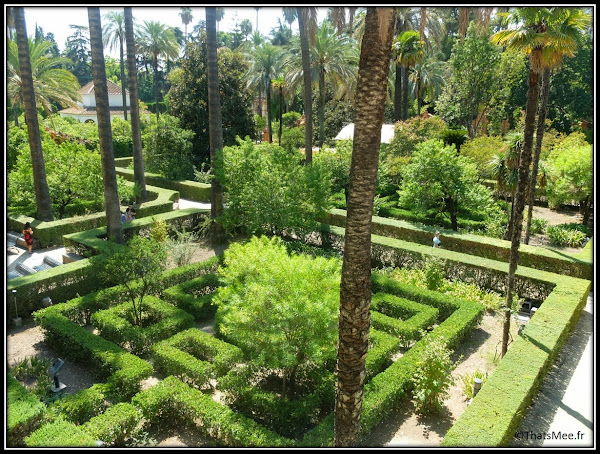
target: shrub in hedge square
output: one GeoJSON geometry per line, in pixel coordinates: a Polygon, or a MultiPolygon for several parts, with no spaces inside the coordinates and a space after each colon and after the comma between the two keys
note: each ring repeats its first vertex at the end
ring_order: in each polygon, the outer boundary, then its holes
{"type": "Polygon", "coordinates": [[[45,405],[33,393],[29,391],[17,380],[12,375],[8,374],[8,379],[6,395],[6,413],[8,444],[10,446],[17,446],[21,441],[24,435],[29,432],[38,425],[45,410],[45,405]]]}
{"type": "Polygon", "coordinates": [[[210,273],[168,288],[163,291],[163,299],[174,304],[178,307],[193,315],[197,321],[204,320],[214,315],[216,310],[216,306],[212,304],[213,293],[219,286],[219,280],[217,275],[210,273]]]}
{"type": "Polygon", "coordinates": [[[190,328],[154,345],[152,349],[153,363],[156,368],[168,375],[173,375],[200,388],[211,379],[225,374],[236,364],[243,360],[242,351],[236,346],[229,344],[195,328],[190,328]]]}
{"type": "Polygon", "coordinates": [[[194,322],[193,316],[182,310],[174,307],[170,304],[150,295],[145,297],[142,303],[143,307],[141,321],[141,325],[135,325],[136,317],[132,312],[130,303],[124,303],[105,310],[99,311],[92,315],[91,320],[93,326],[99,330],[101,336],[138,355],[146,353],[152,344],[168,337],[180,331],[191,327],[194,322]]]}
{"type": "Polygon", "coordinates": [[[26,447],[96,447],[96,440],[81,427],[83,426],[78,426],[62,418],[58,418],[57,420],[49,424],[44,425],[24,439],[26,447]]]}

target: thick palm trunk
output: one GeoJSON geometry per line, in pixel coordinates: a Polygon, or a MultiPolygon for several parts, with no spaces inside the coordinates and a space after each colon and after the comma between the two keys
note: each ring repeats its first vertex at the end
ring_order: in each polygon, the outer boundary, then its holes
{"type": "Polygon", "coordinates": [[[537,123],[536,140],[533,162],[531,178],[528,195],[528,213],[524,243],[529,244],[532,215],[536,189],[538,170],[543,138],[545,131],[545,121],[547,113],[547,108],[549,95],[550,75],[550,69],[546,68],[544,72],[541,93],[541,104],[539,110],[537,123]]]}
{"type": "MultiPolygon", "coordinates": [[[[218,161],[216,158],[223,148],[222,120],[220,99],[217,48],[216,25],[216,8],[206,8],[207,30],[207,65],[208,87],[209,125],[210,156],[213,175],[221,173],[215,167],[218,161]]],[[[221,182],[213,176],[211,181],[211,204],[212,232],[213,240],[218,241],[222,241],[224,237],[224,232],[222,227],[214,221],[223,213],[223,188],[221,182]]]]}
{"type": "Polygon", "coordinates": [[[395,84],[394,95],[394,121],[396,122],[402,120],[402,67],[398,64],[396,64],[395,84]]]}
{"type": "Polygon", "coordinates": [[[22,92],[25,116],[27,126],[33,172],[35,197],[36,201],[36,219],[43,221],[53,221],[50,195],[46,177],[45,166],[41,141],[35,96],[33,81],[24,13],[23,7],[14,8],[14,15],[19,61],[19,70],[22,83],[22,92]]]}
{"type": "Polygon", "coordinates": [[[126,88],[126,83],[124,65],[124,56],[123,39],[122,35],[119,39],[120,43],[120,72],[121,76],[122,94],[123,109],[124,115],[124,120],[127,121],[127,111],[126,88]]]}
{"type": "Polygon", "coordinates": [[[131,7],[124,7],[124,20],[126,37],[127,53],[127,59],[129,83],[131,120],[133,151],[134,181],[141,190],[139,201],[143,202],[147,201],[147,195],[145,179],[145,166],[143,157],[141,137],[141,126],[139,108],[137,70],[135,56],[135,48],[132,13],[131,7]]]}
{"type": "Polygon", "coordinates": [[[507,350],[510,326],[510,310],[512,307],[513,293],[515,285],[515,276],[518,260],[518,251],[520,244],[522,229],[523,214],[526,197],[527,187],[529,183],[529,168],[531,161],[536,112],[537,108],[539,91],[539,74],[534,71],[530,70],[529,75],[523,146],[520,154],[519,167],[519,176],[513,211],[511,218],[512,227],[511,236],[511,245],[509,265],[509,271],[507,279],[506,292],[506,306],[504,318],[502,344],[501,356],[503,357],[507,350]]]}
{"type": "Polygon", "coordinates": [[[356,103],[357,107],[350,177],[350,184],[340,294],[340,304],[338,349],[334,435],[334,446],[352,446],[356,441],[360,426],[365,377],[365,360],[368,348],[368,338],[370,323],[371,283],[371,223],[379,156],[381,129],[383,123],[394,15],[394,10],[390,8],[371,8],[367,9],[365,32],[363,37],[359,67],[356,103]],[[385,20],[379,21],[379,15],[384,15],[385,20]],[[380,30],[380,24],[388,29],[380,30]]]}
{"type": "Polygon", "coordinates": [[[102,33],[99,8],[89,7],[88,13],[92,62],[92,71],[98,123],[98,132],[100,145],[107,229],[107,239],[120,244],[124,243],[123,231],[120,216],[120,202],[118,194],[116,174],[114,162],[114,153],[109,106],[102,38],[102,33]]]}
{"type": "Polygon", "coordinates": [[[298,16],[301,50],[303,73],[303,101],[305,117],[305,159],[307,164],[312,163],[312,91],[311,70],[307,23],[306,8],[298,8],[298,16]]]}

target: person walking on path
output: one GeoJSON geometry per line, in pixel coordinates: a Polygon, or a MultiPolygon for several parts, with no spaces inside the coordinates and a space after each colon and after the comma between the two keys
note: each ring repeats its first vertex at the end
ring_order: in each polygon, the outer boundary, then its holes
{"type": "Polygon", "coordinates": [[[436,231],[434,236],[433,239],[433,247],[437,247],[439,248],[441,247],[440,232],[438,231],[436,231]]]}
{"type": "Polygon", "coordinates": [[[24,240],[30,254],[32,253],[33,239],[33,231],[29,222],[26,222],[25,224],[22,232],[24,237],[24,240]]]}

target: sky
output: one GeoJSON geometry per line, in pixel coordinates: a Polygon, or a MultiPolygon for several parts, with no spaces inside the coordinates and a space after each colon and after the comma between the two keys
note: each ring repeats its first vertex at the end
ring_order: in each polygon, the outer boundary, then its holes
{"type": "MultiPolygon", "coordinates": [[[[87,5],[79,6],[57,4],[51,7],[33,4],[31,5],[11,5],[15,6],[24,6],[26,26],[28,35],[33,35],[36,24],[42,28],[45,34],[52,32],[61,53],[64,49],[67,37],[74,33],[69,24],[88,26],[87,5]]],[[[197,7],[188,5],[170,6],[137,6],[131,5],[134,19],[137,23],[150,20],[160,22],[169,26],[178,27],[184,32],[184,26],[179,15],[182,6],[192,7],[192,21],[188,26],[188,34],[200,20],[205,20],[205,6],[197,7]]],[[[225,14],[223,18],[218,24],[218,31],[232,31],[236,23],[246,19],[250,19],[254,32],[257,16],[255,7],[225,5],[225,14]]],[[[282,23],[287,24],[284,20],[281,6],[265,5],[258,12],[258,27],[263,35],[268,36],[272,28],[278,26],[277,18],[281,18],[282,23]]],[[[125,5],[114,4],[100,7],[100,13],[102,17],[109,11],[122,11],[125,5]]],[[[324,18],[328,8],[320,6],[318,20],[319,24],[324,18]]],[[[106,54],[118,58],[118,50],[114,51],[106,54]]],[[[291,26],[294,33],[298,31],[297,21],[291,26]]],[[[291,5],[282,5],[287,7],[291,5]]]]}

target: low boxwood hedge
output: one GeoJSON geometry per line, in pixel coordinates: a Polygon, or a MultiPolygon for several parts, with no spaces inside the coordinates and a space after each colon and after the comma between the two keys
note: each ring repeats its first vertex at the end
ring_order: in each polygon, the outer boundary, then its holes
{"type": "Polygon", "coordinates": [[[173,303],[178,307],[193,315],[195,319],[199,321],[208,319],[214,315],[216,311],[216,306],[212,305],[213,292],[220,286],[217,274],[207,274],[202,276],[165,289],[162,294],[164,300],[173,303]]]}
{"type": "Polygon", "coordinates": [[[40,401],[36,395],[29,391],[17,380],[11,374],[7,374],[6,403],[7,438],[9,446],[18,446],[22,441],[25,435],[35,430],[38,426],[47,407],[40,401]]]}

